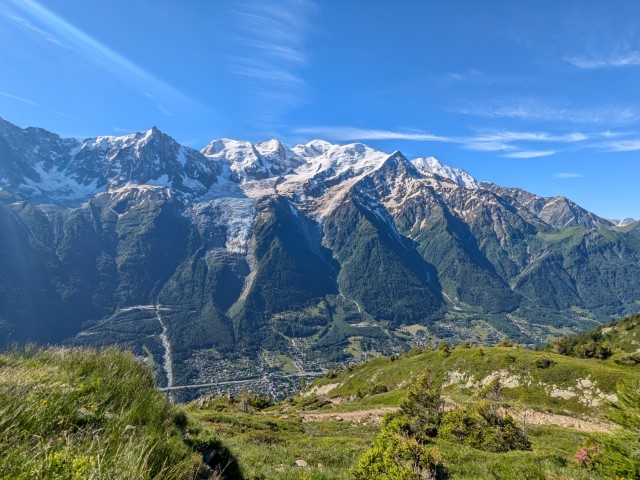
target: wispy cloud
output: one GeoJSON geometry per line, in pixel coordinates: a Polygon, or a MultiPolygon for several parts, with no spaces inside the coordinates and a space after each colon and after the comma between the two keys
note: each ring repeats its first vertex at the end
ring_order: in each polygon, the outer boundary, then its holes
{"type": "Polygon", "coordinates": [[[72,117],[64,113],[52,108],[34,101],[18,96],[10,94],[6,92],[0,91],[0,96],[23,103],[29,105],[44,109],[51,112],[63,117],[68,118],[72,118],[72,117]]]}
{"type": "Polygon", "coordinates": [[[622,54],[614,54],[607,56],[568,56],[563,59],[577,68],[586,69],[592,69],[609,68],[635,66],[640,65],[640,51],[630,51],[622,54]]]}
{"type": "Polygon", "coordinates": [[[534,132],[526,131],[488,131],[465,136],[451,136],[437,134],[420,130],[404,130],[370,129],[347,126],[317,126],[294,129],[292,133],[298,136],[329,139],[333,141],[402,140],[424,142],[449,143],[456,144],[465,149],[482,152],[492,152],[503,153],[502,157],[526,159],[549,156],[570,148],[593,148],[595,143],[590,140],[602,140],[602,138],[616,138],[624,133],[613,132],[609,131],[592,133],[575,132],[563,133],[534,132]],[[539,149],[534,146],[547,143],[551,148],[539,149]]]}
{"type": "Polygon", "coordinates": [[[233,50],[228,57],[231,66],[230,70],[240,79],[243,89],[258,111],[256,115],[276,120],[280,111],[304,103],[306,83],[301,73],[307,61],[305,44],[311,27],[311,17],[316,8],[315,4],[309,0],[261,1],[252,0],[237,3],[235,7],[237,31],[230,43],[234,45],[233,50]]]}
{"type": "Polygon", "coordinates": [[[510,158],[527,159],[542,157],[551,156],[558,152],[554,150],[524,150],[501,155],[504,157],[510,158]]]}
{"type": "Polygon", "coordinates": [[[630,140],[622,140],[610,142],[603,146],[610,151],[619,152],[637,151],[640,150],[640,139],[634,139],[630,140]]]}
{"type": "Polygon", "coordinates": [[[459,83],[477,79],[481,77],[482,73],[476,69],[470,69],[472,70],[461,72],[452,72],[440,77],[436,78],[435,81],[438,85],[443,86],[450,86],[459,83]]]}
{"type": "Polygon", "coordinates": [[[610,105],[582,108],[557,107],[544,105],[537,101],[529,100],[508,102],[501,101],[494,105],[483,105],[452,109],[454,113],[470,115],[488,118],[501,118],[551,122],[566,122],[584,125],[588,124],[599,125],[615,124],[619,125],[632,123],[640,120],[640,111],[636,106],[622,105],[610,105]]]}
{"type": "Polygon", "coordinates": [[[48,42],[64,48],[68,48],[81,55],[85,60],[102,67],[121,78],[139,90],[143,94],[150,92],[152,97],[170,98],[187,104],[196,105],[189,97],[95,39],[33,0],[8,0],[9,4],[16,8],[29,19],[16,15],[7,15],[19,25],[48,42]]]}
{"type": "Polygon", "coordinates": [[[579,132],[574,132],[560,135],[541,132],[506,131],[496,131],[496,132],[475,135],[474,140],[479,141],[493,142],[500,141],[506,142],[523,141],[548,142],[580,142],[588,139],[589,138],[586,134],[579,132]]]}
{"type": "Polygon", "coordinates": [[[26,19],[18,15],[14,15],[9,13],[3,12],[3,16],[4,15],[12,20],[16,23],[35,34],[39,36],[47,42],[51,43],[60,47],[67,48],[71,48],[71,46],[56,36],[51,34],[40,28],[39,28],[32,23],[26,19]]]}
{"type": "Polygon", "coordinates": [[[559,172],[560,173],[555,173],[554,172],[553,177],[559,179],[565,179],[578,178],[583,177],[583,174],[579,173],[559,172]]]}
{"type": "Polygon", "coordinates": [[[337,126],[333,127],[327,126],[321,126],[319,127],[308,127],[295,129],[293,133],[312,135],[338,141],[359,140],[399,140],[422,141],[445,142],[457,142],[456,138],[435,135],[422,131],[397,131],[373,129],[367,129],[345,126],[337,126]]]}

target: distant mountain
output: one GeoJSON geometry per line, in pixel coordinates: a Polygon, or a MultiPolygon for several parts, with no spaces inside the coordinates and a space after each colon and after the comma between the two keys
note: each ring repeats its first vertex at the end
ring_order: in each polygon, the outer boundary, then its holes
{"type": "Polygon", "coordinates": [[[626,218],[622,220],[612,219],[608,219],[611,223],[619,227],[624,227],[630,225],[631,225],[637,222],[638,221],[632,218],[626,218]]]}
{"type": "Polygon", "coordinates": [[[183,146],[157,129],[119,137],[97,137],[80,142],[34,128],[22,129],[0,120],[0,331],[4,340],[31,340],[82,345],[124,344],[155,366],[159,380],[166,384],[205,383],[241,375],[274,376],[296,383],[297,375],[317,372],[319,368],[378,352],[391,352],[438,338],[490,343],[506,336],[528,344],[543,343],[556,333],[584,330],[613,316],[640,310],[640,226],[633,223],[621,228],[562,197],[544,198],[525,191],[482,182],[431,157],[410,160],[399,152],[388,154],[361,144],[335,145],[319,140],[289,148],[275,140],[255,144],[227,139],[214,140],[200,152],[183,146]]]}
{"type": "Polygon", "coordinates": [[[499,194],[506,199],[512,201],[515,206],[522,206],[550,225],[559,228],[570,227],[599,228],[610,228],[618,224],[600,217],[584,209],[570,200],[562,196],[552,197],[542,197],[517,188],[505,188],[489,183],[483,183],[482,187],[499,194]]]}

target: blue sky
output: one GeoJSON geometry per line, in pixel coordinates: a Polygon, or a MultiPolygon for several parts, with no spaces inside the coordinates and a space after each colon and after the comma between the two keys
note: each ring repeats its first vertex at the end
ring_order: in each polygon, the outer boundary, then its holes
{"type": "Polygon", "coordinates": [[[640,1],[535,1],[441,1],[179,0],[0,0],[0,116],[21,126],[40,126],[65,136],[117,135],[157,126],[181,142],[199,149],[214,138],[227,137],[255,141],[276,137],[291,145],[316,138],[345,143],[358,140],[389,152],[398,149],[410,157],[434,155],[447,164],[467,170],[478,179],[526,189],[542,195],[564,195],[604,217],[640,217],[640,1]]]}

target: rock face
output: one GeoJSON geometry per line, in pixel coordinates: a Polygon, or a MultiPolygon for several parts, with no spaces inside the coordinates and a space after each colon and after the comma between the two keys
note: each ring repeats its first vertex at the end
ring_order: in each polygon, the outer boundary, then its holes
{"type": "Polygon", "coordinates": [[[466,172],[444,165],[432,157],[409,160],[399,152],[388,154],[361,144],[335,145],[319,140],[289,148],[275,140],[255,144],[225,139],[213,141],[200,152],[183,146],[156,129],[119,137],[97,137],[80,142],[34,128],[22,129],[0,120],[0,340],[59,342],[87,345],[122,344],[162,365],[169,341],[175,384],[209,381],[222,370],[242,364],[234,356],[247,358],[246,369],[259,363],[267,374],[285,366],[275,352],[288,354],[296,360],[287,369],[308,371],[375,351],[391,352],[432,336],[454,340],[469,338],[487,342],[505,336],[527,343],[541,342],[554,327],[589,328],[586,322],[637,310],[640,290],[640,226],[632,223],[622,228],[587,211],[564,197],[545,198],[520,190],[477,181],[466,172]]]}

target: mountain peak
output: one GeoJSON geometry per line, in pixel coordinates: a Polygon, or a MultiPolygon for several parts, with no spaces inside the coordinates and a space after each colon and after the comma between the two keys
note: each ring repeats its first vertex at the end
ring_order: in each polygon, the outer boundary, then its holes
{"type": "Polygon", "coordinates": [[[418,171],[424,175],[431,176],[436,175],[452,181],[462,186],[469,188],[479,188],[478,182],[469,174],[464,170],[450,167],[442,163],[434,157],[427,157],[423,158],[417,158],[410,161],[418,171]]]}
{"type": "Polygon", "coordinates": [[[422,175],[407,158],[398,150],[396,150],[384,160],[382,164],[375,170],[384,176],[388,181],[395,182],[401,179],[412,178],[418,178],[422,175]]]}
{"type": "Polygon", "coordinates": [[[279,140],[275,138],[272,138],[266,141],[262,141],[257,143],[256,146],[260,146],[265,149],[268,150],[276,150],[284,146],[279,140]]]}

